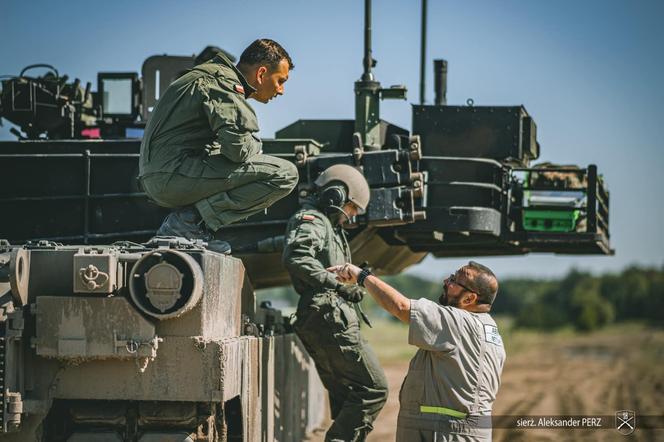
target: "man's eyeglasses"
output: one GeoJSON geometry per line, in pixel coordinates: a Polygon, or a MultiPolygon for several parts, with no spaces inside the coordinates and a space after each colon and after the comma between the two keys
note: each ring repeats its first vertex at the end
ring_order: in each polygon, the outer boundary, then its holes
{"type": "Polygon", "coordinates": [[[447,280],[448,281],[451,283],[453,283],[460,286],[465,289],[465,290],[473,293],[477,293],[476,291],[457,281],[457,279],[456,274],[453,273],[452,275],[451,273],[447,280]]]}

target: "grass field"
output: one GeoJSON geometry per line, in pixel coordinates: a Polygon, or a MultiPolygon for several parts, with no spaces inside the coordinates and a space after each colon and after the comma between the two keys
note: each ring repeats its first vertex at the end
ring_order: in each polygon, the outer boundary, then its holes
{"type": "MultiPolygon", "coordinates": [[[[526,416],[531,415],[612,415],[619,410],[634,410],[637,414],[637,430],[631,436],[623,436],[614,429],[580,430],[494,429],[494,441],[647,441],[664,440],[664,429],[655,431],[639,428],[639,415],[664,415],[664,330],[653,329],[640,324],[615,325],[590,334],[579,334],[568,328],[554,333],[542,333],[512,329],[510,318],[497,318],[508,356],[503,373],[501,389],[494,407],[494,415],[526,416]]],[[[368,440],[373,442],[393,440],[398,410],[398,390],[407,370],[409,360],[417,349],[407,345],[408,327],[395,321],[375,321],[374,328],[363,327],[363,334],[376,351],[385,369],[390,386],[390,399],[375,424],[375,428],[368,440]]]]}

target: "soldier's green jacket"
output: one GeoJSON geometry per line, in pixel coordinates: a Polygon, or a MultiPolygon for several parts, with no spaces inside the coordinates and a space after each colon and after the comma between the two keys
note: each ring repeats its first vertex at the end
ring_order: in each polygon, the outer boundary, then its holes
{"type": "Polygon", "coordinates": [[[259,130],[256,115],[246,99],[254,90],[236,67],[220,53],[215,58],[188,71],[173,82],[160,98],[146,127],[141,147],[139,176],[143,177],[152,173],[163,172],[174,172],[193,177],[201,176],[203,163],[188,161],[185,166],[182,161],[184,157],[199,156],[204,159],[206,154],[221,154],[233,162],[242,163],[262,151],[262,143],[254,134],[259,130]]]}
{"type": "Polygon", "coordinates": [[[321,380],[328,391],[331,417],[334,421],[325,435],[325,441],[363,441],[372,428],[372,424],[387,400],[387,381],[375,354],[360,333],[360,322],[354,305],[344,300],[337,292],[338,283],[333,274],[326,271],[326,267],[350,262],[349,248],[343,231],[337,227],[337,223],[311,205],[303,205],[302,209],[294,214],[288,222],[286,243],[282,258],[285,266],[289,272],[294,288],[301,295],[293,328],[314,361],[321,380]]]}
{"type": "Polygon", "coordinates": [[[350,252],[343,230],[338,235],[333,225],[326,215],[316,209],[313,205],[305,204],[302,209],[295,213],[290,219],[286,230],[287,234],[285,248],[283,254],[283,263],[290,275],[294,288],[302,297],[306,297],[332,290],[339,284],[332,273],[326,271],[327,267],[350,262],[350,252]]]}

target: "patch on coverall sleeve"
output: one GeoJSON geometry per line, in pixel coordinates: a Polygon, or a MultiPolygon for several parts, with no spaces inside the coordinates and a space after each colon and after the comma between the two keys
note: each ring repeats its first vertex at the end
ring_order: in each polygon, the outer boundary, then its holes
{"type": "Polygon", "coordinates": [[[484,324],[485,340],[486,342],[491,343],[497,345],[502,345],[502,339],[498,331],[497,327],[489,324],[484,324]]]}
{"type": "Polygon", "coordinates": [[[304,214],[306,215],[302,215],[301,219],[304,221],[306,221],[310,222],[315,220],[315,217],[312,215],[308,215],[304,214]]]}

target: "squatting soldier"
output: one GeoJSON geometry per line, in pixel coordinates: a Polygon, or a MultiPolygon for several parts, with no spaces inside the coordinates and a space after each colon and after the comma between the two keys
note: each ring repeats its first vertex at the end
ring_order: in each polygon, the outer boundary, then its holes
{"type": "Polygon", "coordinates": [[[396,442],[443,442],[448,441],[491,442],[491,411],[499,386],[506,355],[497,325],[489,313],[498,291],[498,283],[493,271],[482,265],[472,261],[444,280],[439,303],[424,298],[417,300],[408,298],[369,272],[349,263],[329,267],[329,271],[337,274],[338,281],[365,287],[380,306],[409,326],[408,342],[419,348],[411,362],[400,393],[400,408],[397,425],[396,442]]]}
{"type": "Polygon", "coordinates": [[[325,268],[350,261],[350,252],[342,225],[355,215],[366,210],[369,199],[369,187],[362,174],[351,166],[335,164],[322,173],[315,182],[317,194],[290,218],[287,228],[283,262],[290,275],[294,287],[300,296],[294,329],[315,362],[320,377],[329,394],[331,414],[334,421],[326,435],[326,441],[364,441],[387,398],[387,381],[374,352],[360,334],[358,311],[364,292],[359,288],[341,284],[325,268]]]}
{"type": "Polygon", "coordinates": [[[291,192],[297,182],[297,168],[288,161],[262,154],[262,143],[255,133],[259,131],[256,114],[247,101],[250,97],[264,104],[284,92],[284,85],[293,66],[290,56],[277,42],[267,39],[261,39],[253,42],[242,54],[236,67],[221,51],[212,59],[189,70],[172,83],[160,98],[146,127],[141,147],[139,177],[146,193],[159,205],[175,209],[164,221],[157,233],[162,236],[180,236],[190,239],[202,239],[209,242],[209,249],[228,254],[231,246],[222,240],[213,240],[213,233],[223,226],[246,218],[264,209],[291,192]]]}

